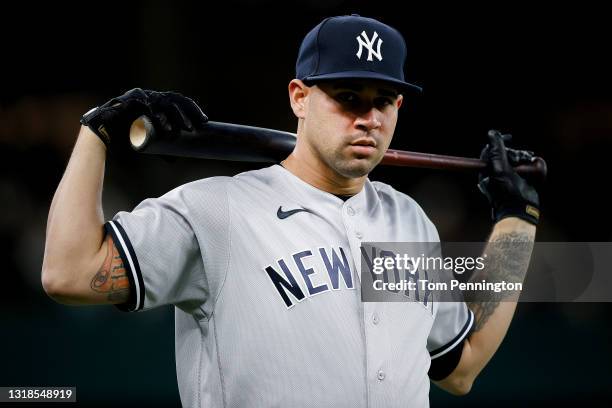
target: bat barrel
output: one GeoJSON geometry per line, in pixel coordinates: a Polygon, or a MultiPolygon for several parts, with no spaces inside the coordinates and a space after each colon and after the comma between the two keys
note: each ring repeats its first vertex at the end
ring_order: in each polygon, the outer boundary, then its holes
{"type": "Polygon", "coordinates": [[[135,150],[142,153],[198,158],[251,162],[278,162],[289,156],[295,145],[296,137],[293,133],[241,125],[209,121],[198,131],[181,131],[174,135],[158,134],[150,119],[143,115],[133,123],[130,130],[130,142],[135,150]]]}

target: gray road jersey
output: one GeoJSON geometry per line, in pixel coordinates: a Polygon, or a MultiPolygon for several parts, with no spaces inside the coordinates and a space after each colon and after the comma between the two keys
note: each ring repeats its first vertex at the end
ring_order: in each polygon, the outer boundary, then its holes
{"type": "Polygon", "coordinates": [[[429,380],[427,373],[432,358],[439,357],[461,343],[474,319],[464,303],[364,303],[359,300],[360,241],[408,241],[431,242],[440,240],[434,226],[414,200],[383,183],[367,181],[361,192],[345,201],[308,184],[277,164],[260,170],[246,172],[232,177],[214,177],[186,184],[158,198],[145,200],[131,212],[120,212],[105,227],[113,235],[132,280],[131,302],[121,307],[127,311],[145,310],[168,304],[176,306],[176,366],[181,399],[184,407],[428,407],[429,380]]]}

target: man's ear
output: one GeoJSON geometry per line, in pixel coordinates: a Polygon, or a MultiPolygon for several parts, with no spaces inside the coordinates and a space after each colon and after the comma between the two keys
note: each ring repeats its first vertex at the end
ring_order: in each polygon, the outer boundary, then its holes
{"type": "Polygon", "coordinates": [[[293,79],[288,86],[289,96],[291,107],[296,117],[302,119],[305,117],[307,109],[307,99],[310,89],[301,80],[297,79],[293,79]]]}
{"type": "Polygon", "coordinates": [[[400,94],[397,96],[396,103],[397,108],[398,110],[401,106],[403,102],[403,96],[404,95],[400,94]]]}

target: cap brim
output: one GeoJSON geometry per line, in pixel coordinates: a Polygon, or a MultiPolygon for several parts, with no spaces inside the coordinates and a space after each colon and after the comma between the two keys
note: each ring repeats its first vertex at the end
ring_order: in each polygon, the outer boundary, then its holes
{"type": "Polygon", "coordinates": [[[422,87],[413,84],[398,80],[395,78],[378,73],[369,71],[348,71],[346,72],[341,72],[308,76],[302,79],[303,82],[308,85],[324,81],[339,79],[370,79],[383,81],[393,85],[402,92],[415,93],[422,93],[422,87]]]}

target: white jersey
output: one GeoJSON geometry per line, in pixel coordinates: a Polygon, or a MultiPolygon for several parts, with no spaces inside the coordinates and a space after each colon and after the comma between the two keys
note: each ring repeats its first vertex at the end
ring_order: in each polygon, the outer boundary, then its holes
{"type": "Polygon", "coordinates": [[[134,312],[170,304],[176,307],[176,359],[178,383],[183,407],[428,407],[430,362],[461,346],[474,318],[464,303],[362,303],[360,296],[360,241],[438,242],[437,230],[414,200],[384,183],[367,181],[362,191],[345,201],[306,183],[279,165],[242,173],[232,177],[213,177],[183,185],[159,198],[145,200],[131,212],[120,212],[106,226],[118,247],[131,280],[130,302],[120,308],[134,312]]]}

